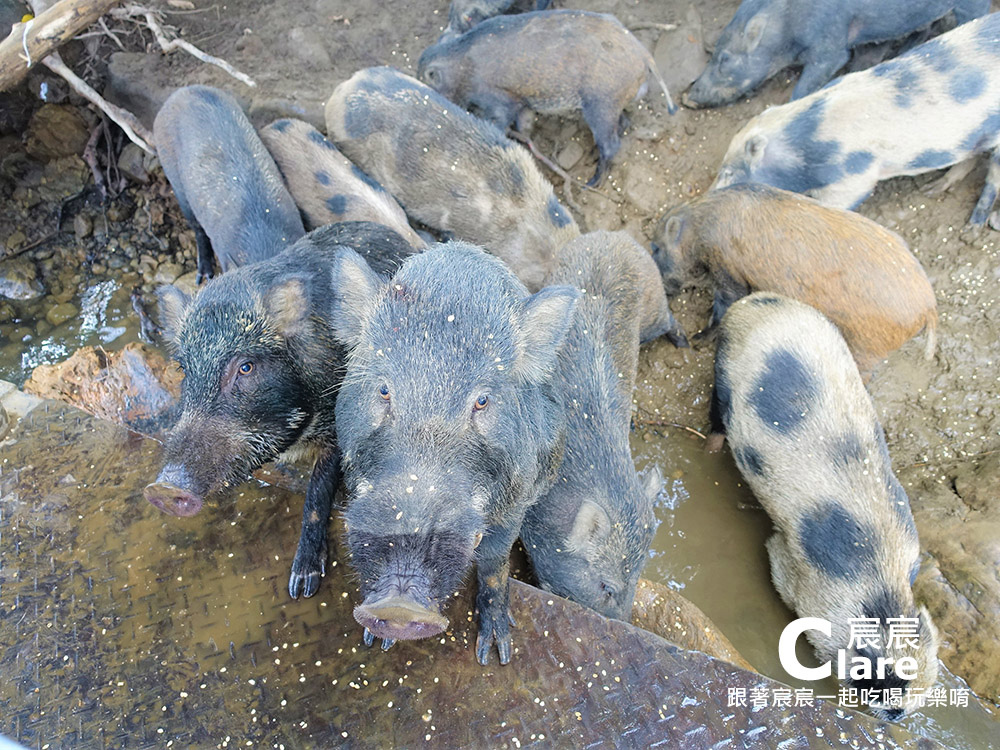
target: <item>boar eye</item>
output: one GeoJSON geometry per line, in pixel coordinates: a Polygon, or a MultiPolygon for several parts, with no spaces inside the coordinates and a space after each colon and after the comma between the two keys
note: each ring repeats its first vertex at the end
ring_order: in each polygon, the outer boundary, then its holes
{"type": "Polygon", "coordinates": [[[378,390],[380,397],[385,401],[390,401],[390,392],[387,385],[382,384],[378,390]]]}
{"type": "Polygon", "coordinates": [[[474,410],[480,411],[486,408],[489,402],[489,397],[484,394],[479,396],[474,405],[474,410]]]}
{"type": "Polygon", "coordinates": [[[434,68],[430,68],[426,71],[425,75],[428,83],[434,84],[437,80],[438,76],[438,71],[434,68]]]}
{"type": "Polygon", "coordinates": [[[239,374],[245,376],[249,375],[254,371],[255,367],[253,362],[247,361],[241,364],[238,370],[239,374]]]}

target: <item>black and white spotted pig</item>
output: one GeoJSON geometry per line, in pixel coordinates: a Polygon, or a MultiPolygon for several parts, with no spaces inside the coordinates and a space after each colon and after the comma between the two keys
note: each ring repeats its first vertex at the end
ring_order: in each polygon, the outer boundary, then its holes
{"type": "MultiPolygon", "coordinates": [[[[643,276],[653,263],[641,245],[618,241],[625,232],[584,234],[561,249],[558,265],[545,283],[579,287],[583,293],[576,306],[573,322],[558,356],[553,384],[566,405],[567,427],[565,452],[555,485],[527,510],[520,534],[540,586],[612,617],[629,620],[637,583],[657,526],[653,506],[663,483],[655,466],[642,478],[636,472],[629,445],[632,393],[636,375],[638,349],[647,303],[635,290],[643,288],[643,276]]],[[[663,305],[653,305],[654,310],[667,307],[662,284],[656,284],[663,305]]]]}
{"type": "Polygon", "coordinates": [[[198,249],[198,283],[213,276],[213,249],[222,271],[271,258],[304,235],[305,231],[295,203],[283,184],[280,173],[255,130],[237,103],[229,94],[214,88],[199,85],[183,87],[173,92],[163,104],[154,121],[153,133],[161,166],[175,193],[182,213],[194,230],[198,249]]]}
{"type": "Polygon", "coordinates": [[[452,0],[449,10],[449,23],[442,35],[442,39],[463,34],[477,24],[487,19],[500,15],[546,10],[551,5],[551,0],[452,0]]]}
{"type": "Polygon", "coordinates": [[[812,629],[806,632],[821,661],[837,661],[837,650],[847,649],[848,665],[856,655],[869,659],[910,657],[916,660],[914,679],[901,678],[894,665],[881,679],[847,680],[846,684],[861,691],[902,690],[902,702],[898,707],[875,701],[868,706],[883,718],[895,719],[916,705],[916,695],[933,686],[937,673],[937,633],[925,608],[915,605],[911,586],[919,567],[919,542],[906,493],[894,475],[882,428],[845,342],[834,325],[813,308],[786,297],[760,291],[735,302],[722,321],[719,334],[711,415],[713,432],[724,431],[739,470],[772,519],[776,531],[767,543],[774,584],[785,603],[801,617],[817,617],[831,622],[831,636],[812,629]],[[854,618],[879,618],[880,647],[850,645],[850,621],[854,618]],[[887,618],[918,618],[916,648],[889,639],[887,618]]]}
{"type": "Polygon", "coordinates": [[[790,65],[802,65],[802,72],[791,97],[797,99],[812,93],[829,81],[849,61],[851,49],[857,46],[901,38],[925,27],[953,11],[956,21],[961,24],[988,12],[991,0],[799,0],[744,0],[717,41],[709,64],[684,98],[684,103],[695,106],[715,106],[734,101],[790,65]]]}
{"type": "Polygon", "coordinates": [[[831,206],[854,209],[870,195],[878,181],[892,177],[918,174],[957,163],[977,153],[991,152],[987,181],[969,223],[983,225],[994,203],[1000,182],[1000,16],[996,12],[963,25],[894,59],[866,71],[846,75],[810,96],[767,110],[750,121],[732,140],[713,188],[744,182],[757,182],[803,193],[831,206]]]}
{"type": "Polygon", "coordinates": [[[326,106],[327,132],[344,154],[398,198],[412,219],[480,246],[502,259],[531,291],[539,291],[560,247],[580,233],[575,221],[557,199],[527,150],[507,139],[497,128],[471,115],[415,79],[387,66],[361,70],[336,88],[326,106]]]}
{"type": "Polygon", "coordinates": [[[273,122],[260,131],[261,138],[274,159],[295,202],[301,211],[309,229],[345,221],[370,221],[384,225],[402,236],[416,249],[426,245],[409,224],[403,209],[385,189],[350,161],[320,132],[304,121],[287,118],[273,122]]]}
{"type": "Polygon", "coordinates": [[[517,121],[520,130],[520,116],[529,110],[552,114],[580,113],[591,130],[599,153],[597,168],[588,185],[601,183],[613,158],[620,148],[620,135],[625,123],[623,108],[646,94],[649,76],[655,78],[666,97],[668,112],[677,111],[650,52],[613,15],[574,10],[556,10],[490,18],[460,37],[442,40],[423,51],[418,64],[418,77],[452,101],[471,110],[503,129],[517,121]]]}

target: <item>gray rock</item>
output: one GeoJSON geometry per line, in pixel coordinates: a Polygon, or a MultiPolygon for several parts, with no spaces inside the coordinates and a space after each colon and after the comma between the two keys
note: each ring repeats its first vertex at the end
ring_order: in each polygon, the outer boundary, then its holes
{"type": "Polygon", "coordinates": [[[5,297],[10,299],[25,300],[37,298],[44,292],[43,288],[37,277],[37,272],[34,264],[24,258],[16,258],[0,262],[0,297],[5,297]]]}
{"type": "Polygon", "coordinates": [[[91,218],[85,214],[79,212],[74,218],[73,223],[73,227],[77,238],[82,240],[89,236],[93,231],[93,222],[91,218]]]}
{"type": "Polygon", "coordinates": [[[557,163],[565,170],[569,170],[579,162],[583,155],[583,148],[578,141],[573,140],[568,142],[559,153],[556,158],[557,163]]]}
{"type": "Polygon", "coordinates": [[[145,166],[146,154],[138,145],[129,142],[122,150],[118,160],[118,168],[120,172],[135,182],[146,184],[149,180],[149,175],[145,166]]]}
{"type": "Polygon", "coordinates": [[[674,99],[679,101],[681,93],[685,91],[703,71],[709,59],[709,55],[705,52],[701,17],[695,5],[689,5],[684,18],[675,30],[662,32],[654,47],[653,55],[658,69],[666,82],[674,99]]]}

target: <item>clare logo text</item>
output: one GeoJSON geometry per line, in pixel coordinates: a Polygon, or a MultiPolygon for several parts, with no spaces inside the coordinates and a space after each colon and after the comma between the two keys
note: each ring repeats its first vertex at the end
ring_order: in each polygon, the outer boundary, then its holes
{"type": "MultiPolygon", "coordinates": [[[[853,618],[849,620],[850,640],[847,647],[837,650],[836,674],[839,680],[884,680],[893,672],[903,680],[915,680],[918,670],[918,660],[912,656],[891,657],[882,655],[873,656],[873,650],[881,650],[882,646],[917,649],[919,639],[919,618],[898,617],[886,619],[888,634],[884,639],[880,620],[876,618],[853,618]]],[[[815,681],[830,677],[834,667],[829,661],[817,667],[807,667],[798,660],[794,649],[799,636],[811,629],[831,637],[832,623],[822,618],[806,617],[794,620],[785,627],[779,639],[779,660],[785,671],[794,678],[805,681],[815,681]]]]}

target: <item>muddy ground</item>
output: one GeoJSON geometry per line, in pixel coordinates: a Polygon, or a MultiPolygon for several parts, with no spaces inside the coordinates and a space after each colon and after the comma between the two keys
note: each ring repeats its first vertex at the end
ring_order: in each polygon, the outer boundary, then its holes
{"type": "MultiPolygon", "coordinates": [[[[948,191],[930,194],[929,187],[938,174],[883,182],[859,212],[902,234],[926,270],[936,292],[940,318],[937,357],[926,363],[920,337],[904,346],[878,368],[870,389],[899,475],[908,489],[927,556],[915,590],[927,602],[946,639],[942,657],[986,698],[1000,703],[1000,658],[983,645],[999,641],[996,568],[1000,561],[996,494],[977,504],[973,488],[988,486],[991,456],[1000,449],[1000,390],[996,362],[1000,354],[1000,308],[995,304],[1000,276],[1000,232],[966,229],[966,221],[982,187],[986,165],[981,161],[948,191]]],[[[371,3],[324,0],[292,4],[246,0],[222,6],[198,2],[197,12],[170,16],[190,40],[248,73],[260,83],[253,91],[207,66],[181,56],[121,55],[111,59],[108,74],[111,92],[148,119],[157,100],[180,84],[202,82],[228,87],[245,103],[258,126],[281,114],[296,113],[321,125],[322,103],[337,84],[363,66],[390,64],[412,73],[421,51],[446,24],[447,3],[442,0],[371,3]]],[[[631,109],[631,125],[600,195],[573,189],[582,229],[627,230],[647,246],[660,214],[707,189],[732,135],[765,107],[787,101],[795,76],[790,72],[768,83],[751,98],[721,109],[666,113],[662,96],[651,96],[631,109]]],[[[74,212],[89,216],[99,234],[64,234],[24,255],[42,271],[43,283],[59,292],[106,278],[121,281],[112,314],[126,330],[113,339],[114,348],[136,337],[122,292],[134,281],[148,288],[194,270],[193,243],[157,170],[148,185],[129,187],[121,203],[130,207],[117,222],[91,203],[70,204],[62,225],[70,229],[74,212]]],[[[639,366],[635,447],[640,461],[659,460],[693,502],[702,502],[692,488],[715,485],[729,507],[750,500],[730,468],[696,457],[701,441],[691,431],[706,428],[713,346],[678,350],[662,339],[642,348],[639,366]]],[[[676,98],[702,66],[698,38],[713,40],[738,4],[732,0],[712,0],[697,4],[599,0],[572,3],[575,8],[613,12],[652,50],[676,98]],[[679,23],[676,31],[648,27],[657,23],[679,23]]],[[[537,119],[532,137],[542,151],[557,158],[578,181],[588,179],[596,163],[590,131],[578,120],[546,117],[537,119]]],[[[0,232],[9,249],[17,249],[48,231],[58,200],[30,203],[13,188],[0,232]]],[[[753,527],[753,537],[766,535],[768,522],[753,511],[725,519],[702,518],[698,531],[704,561],[741,523],[753,527]]],[[[672,300],[673,311],[690,333],[707,321],[711,294],[698,286],[672,300]]],[[[0,332],[29,329],[32,315],[44,318],[52,295],[34,303],[0,305],[0,332]]],[[[22,345],[3,341],[5,378],[19,369],[11,355],[22,345]]],[[[677,587],[698,590],[695,573],[688,578],[664,565],[677,587]]],[[[730,601],[700,603],[718,622],[730,601]]],[[[754,561],[762,589],[768,586],[763,550],[754,561]]],[[[767,607],[783,612],[772,591],[767,607]]],[[[668,506],[660,517],[673,524],[668,506]]],[[[560,178],[550,174],[560,194],[560,178]]]]}

